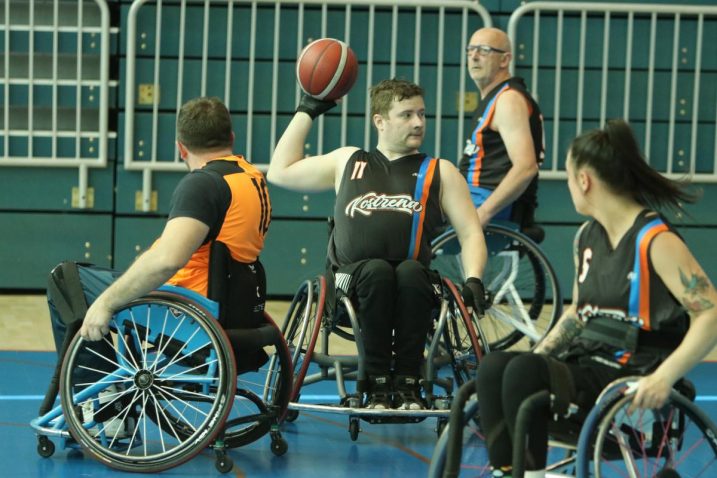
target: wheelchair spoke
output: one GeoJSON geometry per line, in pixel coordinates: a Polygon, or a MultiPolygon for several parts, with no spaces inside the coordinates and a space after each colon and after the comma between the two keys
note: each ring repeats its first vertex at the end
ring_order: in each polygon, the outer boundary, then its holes
{"type": "MultiPolygon", "coordinates": [[[[154,407],[158,417],[161,414],[163,421],[162,425],[168,425],[173,435],[179,443],[182,441],[177,430],[173,424],[177,419],[171,418],[166,414],[167,410],[159,404],[160,401],[154,393],[150,390],[147,391],[153,397],[154,407]]],[[[162,427],[159,423],[161,442],[163,451],[166,451],[166,446],[163,438],[162,427]]],[[[181,414],[172,403],[166,400],[166,397],[164,400],[168,406],[174,408],[177,413],[181,414]]],[[[187,420],[186,424],[194,431],[197,431],[187,420]]]]}
{"type": "Polygon", "coordinates": [[[167,368],[183,360],[191,358],[191,355],[197,352],[202,349],[210,347],[212,343],[207,342],[193,350],[192,352],[186,354],[179,358],[177,358],[180,354],[186,347],[189,342],[199,332],[198,328],[183,344],[170,360],[170,361],[163,366],[157,373],[160,374],[165,372],[167,368]]]}
{"type": "MultiPolygon", "coordinates": [[[[156,386],[160,394],[164,397],[168,396],[173,399],[187,407],[202,415],[206,418],[208,414],[190,403],[169,392],[167,387],[160,386],[156,386]]],[[[171,402],[167,399],[169,405],[176,411],[181,414],[171,402]]],[[[183,414],[181,418],[184,418],[183,414]]],[[[189,421],[186,422],[189,423],[189,421]]]]}
{"type": "MultiPolygon", "coordinates": [[[[117,362],[101,354],[95,350],[90,348],[85,349],[90,352],[96,356],[113,365],[117,368],[125,371],[129,374],[133,374],[137,370],[132,370],[125,367],[121,365],[117,362]]],[[[108,372],[98,371],[106,374],[108,372]]]]}
{"type": "MultiPolygon", "coordinates": [[[[166,349],[174,339],[175,335],[185,321],[186,315],[182,314],[181,320],[176,324],[172,333],[167,339],[163,346],[162,345],[157,353],[157,358],[166,355],[165,352],[166,349]]],[[[170,315],[169,308],[165,313],[165,315],[170,315]]],[[[165,334],[163,333],[160,338],[160,343],[165,334]]],[[[155,360],[155,364],[153,364],[153,367],[156,367],[157,360],[155,360]]],[[[200,329],[195,329],[195,335],[199,330],[200,329]]],[[[164,327],[162,328],[163,332],[164,332],[164,327]]],[[[186,347],[186,341],[185,344],[186,347]]]]}
{"type": "MultiPolygon", "coordinates": [[[[186,375],[196,371],[203,368],[207,368],[211,365],[217,363],[217,359],[210,361],[185,370],[183,370],[172,375],[166,377],[162,376],[162,380],[172,380],[178,377],[186,378],[190,381],[193,380],[200,379],[200,377],[191,378],[189,377],[185,377],[186,375]]],[[[210,380],[213,381],[218,379],[215,377],[210,380]]],[[[165,371],[166,367],[161,371],[161,372],[165,371]]]]}
{"type": "MultiPolygon", "coordinates": [[[[131,349],[125,338],[125,337],[115,319],[112,320],[112,321],[116,328],[118,337],[124,346],[125,350],[127,351],[130,359],[136,370],[141,368],[136,361],[132,353],[129,353],[131,349]]],[[[136,337],[139,339],[140,335],[137,331],[136,326],[136,322],[133,311],[130,311],[130,315],[131,321],[135,331],[136,337]]],[[[127,358],[123,356],[122,358],[127,358]]]]}
{"type": "MultiPolygon", "coordinates": [[[[170,312],[168,307],[163,315],[162,323],[162,327],[159,336],[159,344],[154,344],[156,349],[158,350],[152,363],[149,368],[149,370],[156,370],[158,362],[163,355],[166,345],[164,344],[165,332],[167,324],[167,320],[170,312]]],[[[167,339],[167,343],[170,341],[167,339]]],[[[175,332],[177,329],[175,327],[175,332]]]]}

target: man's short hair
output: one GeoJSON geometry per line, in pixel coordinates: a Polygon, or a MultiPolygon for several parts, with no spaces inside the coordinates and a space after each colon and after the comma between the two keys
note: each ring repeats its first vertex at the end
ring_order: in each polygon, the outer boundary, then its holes
{"type": "Polygon", "coordinates": [[[371,107],[371,115],[378,114],[382,116],[387,116],[393,102],[400,101],[417,96],[424,97],[424,92],[423,88],[416,84],[408,81],[395,78],[381,81],[370,89],[371,107]]]}
{"type": "Polygon", "coordinates": [[[178,114],[176,127],[177,131],[177,140],[183,144],[188,149],[194,152],[208,152],[233,147],[231,115],[221,99],[214,97],[200,97],[188,101],[182,106],[178,114]]]}

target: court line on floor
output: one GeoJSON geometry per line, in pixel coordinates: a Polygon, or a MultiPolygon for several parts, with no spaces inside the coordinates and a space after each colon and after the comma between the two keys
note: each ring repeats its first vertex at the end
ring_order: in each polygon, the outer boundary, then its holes
{"type": "MultiPolygon", "coordinates": [[[[0,401],[21,401],[42,400],[46,397],[43,395],[0,395],[0,401]]],[[[339,400],[338,395],[301,395],[302,402],[314,402],[335,401],[339,400]]],[[[695,401],[699,402],[717,402],[717,395],[697,395],[695,401]]]]}

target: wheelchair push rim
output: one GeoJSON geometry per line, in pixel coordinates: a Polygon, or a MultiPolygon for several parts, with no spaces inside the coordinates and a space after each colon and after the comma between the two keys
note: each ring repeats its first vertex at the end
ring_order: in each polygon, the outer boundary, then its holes
{"type": "Polygon", "coordinates": [[[134,472],[158,472],[174,467],[188,460],[210,445],[222,430],[236,389],[236,365],[229,341],[218,322],[199,305],[178,295],[164,292],[155,292],[129,304],[115,313],[110,325],[111,332],[102,339],[115,355],[108,358],[94,352],[95,358],[91,366],[79,356],[88,343],[78,335],[74,338],[63,363],[60,386],[61,403],[70,433],[92,457],[114,468],[134,472]],[[80,370],[100,378],[92,382],[73,373],[80,370]]]}

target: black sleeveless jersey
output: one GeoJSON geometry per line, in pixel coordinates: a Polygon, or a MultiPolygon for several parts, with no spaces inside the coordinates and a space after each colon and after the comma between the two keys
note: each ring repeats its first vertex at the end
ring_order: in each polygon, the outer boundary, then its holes
{"type": "MultiPolygon", "coordinates": [[[[579,318],[588,323],[586,328],[590,328],[590,321],[597,318],[614,320],[627,325],[623,328],[638,338],[636,355],[644,351],[643,345],[651,343],[654,349],[664,348],[666,353],[671,352],[671,348],[681,340],[689,325],[689,317],[684,309],[657,274],[650,259],[650,247],[655,236],[666,231],[674,231],[664,219],[653,211],[643,210],[613,251],[606,230],[595,220],[588,222],[581,231],[578,244],[577,311],[579,318]],[[665,346],[666,340],[658,341],[654,340],[656,336],[669,338],[670,346],[665,346]]],[[[633,357],[619,346],[609,346],[591,343],[584,332],[577,341],[584,349],[605,352],[616,362],[621,364],[646,363],[647,357],[633,357]]]]}
{"type": "Polygon", "coordinates": [[[378,151],[368,152],[358,149],[347,162],[337,194],[334,216],[334,228],[329,245],[329,258],[334,266],[343,266],[363,260],[381,258],[394,263],[413,258],[428,266],[431,259],[430,242],[436,235],[443,221],[440,203],[440,177],[439,160],[420,153],[407,156],[391,161],[378,151]]]}
{"type": "MultiPolygon", "coordinates": [[[[479,103],[474,116],[475,127],[466,143],[463,156],[459,161],[459,168],[471,187],[480,187],[492,190],[501,182],[512,165],[502,138],[498,132],[492,130],[488,127],[493,117],[498,97],[505,91],[511,89],[520,92],[528,101],[530,129],[535,150],[535,156],[539,164],[544,160],[543,118],[539,107],[528,91],[522,77],[512,77],[494,88],[479,103]]],[[[537,182],[537,175],[533,181],[537,182]]]]}

